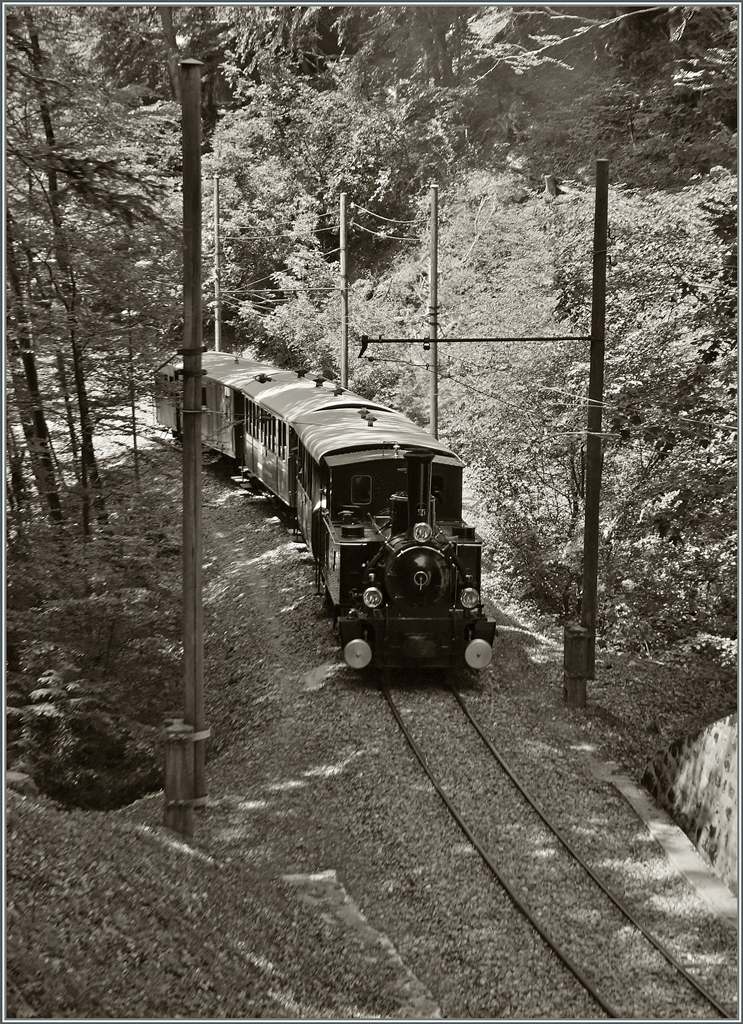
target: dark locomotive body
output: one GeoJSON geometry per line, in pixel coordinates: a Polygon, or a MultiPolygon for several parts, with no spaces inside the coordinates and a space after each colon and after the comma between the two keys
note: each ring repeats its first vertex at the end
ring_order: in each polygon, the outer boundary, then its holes
{"type": "MultiPolygon", "coordinates": [[[[202,443],[237,460],[245,477],[255,477],[291,510],[310,549],[335,612],[345,661],[353,668],[452,667],[466,664],[476,670],[490,663],[496,623],[482,612],[480,589],[482,541],[462,520],[462,463],[452,452],[401,414],[318,378],[269,367],[232,354],[204,353],[202,443]]],[[[157,421],[181,433],[179,369],[168,364],[158,371],[157,421]]]]}

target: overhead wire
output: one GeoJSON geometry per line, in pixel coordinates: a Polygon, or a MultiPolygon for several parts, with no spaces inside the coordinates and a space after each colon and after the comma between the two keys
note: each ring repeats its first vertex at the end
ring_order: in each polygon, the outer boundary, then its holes
{"type": "MultiPolygon", "coordinates": [[[[717,421],[701,420],[690,417],[678,416],[673,420],[681,427],[688,427],[693,433],[692,423],[708,430],[718,428],[733,433],[738,433],[738,427],[717,421]]],[[[583,404],[588,404],[591,400],[594,405],[599,404],[603,408],[621,413],[623,411],[619,406],[603,401],[599,403],[589,399],[588,395],[578,395],[555,388],[543,386],[542,389],[561,394],[583,404]]],[[[463,386],[468,386],[459,378],[455,378],[452,374],[439,374],[439,380],[448,377],[463,386]]],[[[622,436],[615,432],[603,431],[598,433],[602,436],[622,436]]],[[[504,400],[492,395],[488,396],[485,391],[480,393],[504,404],[509,404],[504,400]]],[[[427,339],[412,338],[408,341],[426,343],[427,339]]],[[[478,374],[478,376],[485,376],[493,371],[485,370],[478,374]]],[[[456,341],[456,339],[439,338],[438,341],[456,341]]],[[[698,436],[706,436],[702,430],[696,432],[698,436]]],[[[520,339],[514,337],[513,342],[517,343],[520,339]]],[[[379,362],[379,357],[366,357],[375,359],[379,362]]],[[[483,342],[489,341],[484,337],[483,342]]],[[[369,341],[374,342],[373,337],[369,341]]]]}
{"type": "Polygon", "coordinates": [[[351,209],[357,209],[371,216],[388,223],[401,224],[420,224],[420,219],[410,220],[404,220],[388,218],[369,210],[354,202],[350,204],[351,209]]]}
{"type": "MultiPolygon", "coordinates": [[[[682,427],[700,426],[708,430],[717,428],[737,434],[737,427],[717,421],[704,421],[689,417],[677,417],[675,421],[682,427]]],[[[331,292],[341,290],[336,286],[296,286],[276,285],[274,289],[268,288],[251,290],[255,293],[269,293],[273,291],[312,292],[331,292]]],[[[450,373],[440,374],[440,379],[449,379],[465,388],[520,411],[526,410],[500,397],[488,393],[474,387],[450,373]]],[[[352,210],[357,210],[385,223],[405,225],[420,224],[420,219],[408,220],[386,217],[353,202],[350,205],[352,210]]],[[[350,225],[379,238],[409,242],[419,242],[424,240],[417,236],[400,236],[370,229],[352,219],[350,225]]],[[[277,234],[225,236],[231,240],[261,240],[269,238],[294,237],[304,232],[296,231],[277,234]]],[[[544,390],[548,390],[584,404],[589,401],[588,396],[579,396],[557,389],[544,386],[544,390]]],[[[623,412],[618,406],[602,401],[600,404],[602,408],[623,412]]],[[[335,216],[335,210],[311,215],[317,218],[335,216]]],[[[339,230],[339,224],[313,230],[321,231],[339,230]]],[[[391,359],[381,360],[376,361],[400,362],[405,365],[416,366],[414,363],[391,359]]],[[[260,305],[267,307],[267,303],[248,299],[255,307],[260,305]]],[[[355,320],[350,321],[357,329],[364,330],[364,326],[355,320]]],[[[678,276],[678,268],[666,260],[667,265],[678,276]]],[[[559,434],[584,434],[588,431],[571,432],[563,431],[559,434]]],[[[329,256],[341,251],[339,247],[323,255],[329,256]]],[[[427,320],[430,313],[415,318],[423,322],[427,320]]],[[[517,343],[522,339],[502,339],[504,343],[512,342],[517,343]]],[[[601,432],[603,436],[619,436],[614,432],[601,432]]],[[[492,371],[484,370],[476,376],[485,376],[492,371]]],[[[257,281],[271,280],[273,274],[257,281]]],[[[235,296],[237,292],[228,292],[226,296],[235,296]]],[[[457,341],[443,337],[441,341],[457,341]]],[[[250,287],[239,290],[250,292],[250,287]]],[[[409,339],[414,341],[427,339],[409,339]]],[[[296,222],[285,221],[287,224],[296,222]]]]}
{"type": "Polygon", "coordinates": [[[269,295],[273,295],[277,292],[297,291],[308,292],[335,292],[341,290],[336,286],[305,286],[300,283],[295,285],[278,285],[274,288],[244,289],[240,289],[240,291],[247,291],[253,294],[263,293],[269,295]]]}
{"type": "MultiPolygon", "coordinates": [[[[604,401],[598,402],[594,399],[590,399],[587,395],[579,395],[544,385],[538,389],[553,392],[586,405],[590,401],[594,406],[599,405],[604,409],[626,415],[620,406],[604,401]]],[[[710,429],[717,428],[737,433],[737,427],[716,421],[698,420],[694,418],[678,415],[673,420],[681,425],[694,424],[710,429]]]]}
{"type": "MultiPolygon", "coordinates": [[[[450,380],[469,391],[475,393],[520,412],[528,415],[528,410],[523,406],[510,402],[502,397],[478,388],[450,372],[439,372],[438,380],[450,380]]],[[[550,434],[546,435],[532,424],[536,437],[543,439],[555,438],[563,436],[585,436],[589,434],[604,437],[621,437],[621,433],[617,431],[588,431],[587,429],[554,431],[550,434]]],[[[415,363],[409,360],[397,359],[393,357],[366,357],[367,361],[395,363],[430,372],[430,365],[415,363]]],[[[717,424],[707,421],[694,421],[680,416],[676,421],[682,427],[689,423],[697,423],[709,429],[717,426],[736,433],[738,429],[721,423],[717,424]]],[[[587,396],[572,396],[585,404],[589,401],[587,396]]],[[[706,437],[705,432],[692,430],[697,436],[706,437]]],[[[601,403],[605,408],[617,408],[601,403]]],[[[558,391],[558,389],[547,388],[551,391],[558,391]]]]}
{"type": "MultiPolygon", "coordinates": [[[[338,216],[338,210],[316,213],[309,211],[305,213],[299,213],[294,219],[276,219],[272,222],[278,225],[292,225],[296,224],[298,220],[304,217],[308,219],[324,217],[338,216]]],[[[232,227],[243,228],[255,228],[256,224],[251,224],[235,221],[230,222],[232,227]]]]}
{"type": "Polygon", "coordinates": [[[296,239],[306,237],[310,237],[319,232],[332,231],[337,231],[339,227],[323,228],[274,233],[269,233],[257,235],[249,235],[241,233],[237,234],[224,234],[220,235],[220,242],[237,240],[246,241],[262,241],[268,239],[275,239],[279,238],[296,239]]]}
{"type": "Polygon", "coordinates": [[[393,235],[382,232],[377,232],[365,227],[352,219],[349,226],[356,227],[365,232],[377,237],[383,238],[389,240],[399,240],[409,242],[419,242],[423,240],[417,236],[410,237],[393,235]]]}
{"type": "MultiPolygon", "coordinates": [[[[450,379],[467,389],[480,394],[502,404],[528,415],[528,411],[523,407],[510,402],[502,398],[476,388],[457,378],[447,373],[439,373],[438,379],[450,379]]],[[[407,366],[430,373],[430,364],[421,364],[415,363],[409,360],[399,359],[392,357],[366,357],[367,361],[394,363],[407,366]]]]}

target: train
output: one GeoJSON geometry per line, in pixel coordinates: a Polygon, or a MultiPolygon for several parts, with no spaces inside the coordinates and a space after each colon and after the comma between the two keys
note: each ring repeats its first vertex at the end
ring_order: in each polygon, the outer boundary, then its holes
{"type": "MultiPolygon", "coordinates": [[[[396,410],[358,395],[320,375],[268,366],[242,354],[204,352],[202,358],[202,445],[235,461],[240,482],[257,482],[284,505],[312,554],[320,583],[332,607],[343,657],[351,669],[448,669],[467,666],[476,673],[491,664],[496,624],[484,611],[481,592],[482,538],[462,519],[462,461],[441,442],[396,410]]],[[[156,370],[156,420],[178,438],[182,431],[182,367],[170,361],[156,370]]]]}

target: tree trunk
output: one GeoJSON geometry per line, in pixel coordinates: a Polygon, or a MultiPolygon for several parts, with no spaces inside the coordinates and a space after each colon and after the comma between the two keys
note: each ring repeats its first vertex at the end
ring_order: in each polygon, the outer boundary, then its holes
{"type": "Polygon", "coordinates": [[[129,320],[127,345],[128,351],[128,376],[132,434],[133,444],[134,474],[137,487],[140,487],[140,475],[136,400],[136,385],[134,371],[134,354],[132,341],[131,310],[128,309],[129,320]]]}
{"type": "Polygon", "coordinates": [[[25,481],[23,464],[24,460],[22,448],[18,445],[15,435],[10,423],[6,422],[6,449],[8,457],[9,470],[8,491],[8,501],[9,507],[20,516],[27,502],[27,490],[25,481]]]}
{"type": "Polygon", "coordinates": [[[22,424],[40,497],[48,506],[50,520],[58,525],[63,519],[52,459],[48,427],[39,388],[35,356],[31,346],[30,327],[13,247],[10,215],[6,218],[6,268],[9,282],[8,301],[10,314],[8,335],[11,375],[17,397],[22,424]],[[20,361],[25,379],[25,389],[17,368],[20,361]]]}
{"type": "MultiPolygon", "coordinates": [[[[83,531],[85,536],[89,536],[89,485],[94,494],[93,501],[99,522],[107,522],[102,485],[98,470],[93,441],[93,426],[83,365],[83,349],[77,332],[76,281],[60,211],[61,199],[57,173],[52,166],[46,172],[48,187],[48,204],[52,219],[55,255],[61,276],[54,284],[56,293],[65,310],[68,336],[71,348],[81,430],[81,476],[83,511],[83,531]]],[[[47,144],[52,150],[57,143],[45,88],[42,51],[31,13],[27,7],[24,12],[31,48],[31,58],[35,73],[35,86],[47,144]]]]}
{"type": "Polygon", "coordinates": [[[73,409],[68,386],[66,370],[63,353],[58,349],[56,355],[57,375],[65,407],[65,415],[70,439],[74,473],[76,477],[80,479],[79,453],[77,433],[75,427],[73,409]]]}
{"type": "Polygon", "coordinates": [[[182,99],[180,65],[181,57],[177,42],[176,35],[173,23],[172,7],[161,5],[159,11],[162,28],[168,51],[168,56],[167,60],[173,98],[180,104],[182,99]]]}
{"type": "Polygon", "coordinates": [[[446,34],[443,26],[436,21],[437,13],[436,8],[424,7],[421,12],[425,20],[429,33],[432,48],[435,54],[435,61],[437,68],[437,73],[435,77],[436,85],[442,85],[449,88],[456,84],[452,66],[452,61],[446,41],[446,34]]]}
{"type": "Polygon", "coordinates": [[[83,365],[83,349],[75,328],[74,320],[70,321],[69,330],[73,361],[74,376],[81,424],[81,467],[84,467],[86,476],[86,497],[88,497],[87,484],[92,491],[97,520],[104,525],[108,519],[106,511],[101,479],[98,470],[93,441],[94,425],[91,414],[83,365]]]}

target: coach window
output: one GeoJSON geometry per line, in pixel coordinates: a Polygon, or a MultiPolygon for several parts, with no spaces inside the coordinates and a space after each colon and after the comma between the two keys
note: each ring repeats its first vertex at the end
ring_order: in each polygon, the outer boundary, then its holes
{"type": "Polygon", "coordinates": [[[366,505],[371,503],[372,497],[372,479],[370,475],[364,474],[354,474],[351,479],[351,504],[358,505],[366,505]]]}
{"type": "Polygon", "coordinates": [[[305,491],[309,493],[312,473],[312,463],[307,449],[302,446],[300,450],[301,456],[301,467],[298,474],[298,478],[301,478],[301,485],[305,491]]]}
{"type": "Polygon", "coordinates": [[[203,409],[206,409],[208,404],[207,401],[207,390],[205,386],[202,386],[202,396],[201,403],[203,409]]]}

